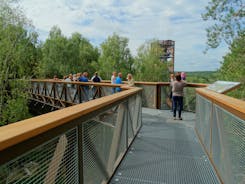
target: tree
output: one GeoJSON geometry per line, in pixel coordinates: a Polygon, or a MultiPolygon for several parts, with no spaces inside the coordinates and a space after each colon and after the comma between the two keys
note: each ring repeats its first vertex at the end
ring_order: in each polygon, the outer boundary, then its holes
{"type": "Polygon", "coordinates": [[[131,55],[130,51],[128,47],[128,39],[124,37],[121,37],[115,33],[113,35],[108,37],[101,45],[101,57],[100,55],[98,66],[99,64],[99,69],[100,75],[104,78],[110,78],[113,71],[121,72],[125,75],[124,76],[128,73],[133,73],[133,67],[132,69],[133,63],[133,59],[131,55]]]}
{"type": "Polygon", "coordinates": [[[22,12],[15,8],[11,7],[11,1],[7,1],[3,0],[0,5],[0,124],[2,125],[8,123],[10,123],[29,117],[29,114],[27,104],[28,100],[26,92],[22,89],[28,88],[28,84],[22,79],[26,79],[30,78],[37,65],[38,59],[38,54],[36,49],[37,41],[37,35],[32,26],[25,17],[22,12]],[[18,110],[16,109],[18,106],[18,110]]]}
{"type": "Polygon", "coordinates": [[[222,67],[220,68],[219,72],[220,76],[219,77],[224,80],[241,82],[241,87],[233,92],[230,93],[230,95],[238,98],[245,99],[245,46],[245,34],[243,34],[236,39],[235,39],[230,48],[230,53],[227,54],[223,59],[222,67]]]}
{"type": "Polygon", "coordinates": [[[67,43],[67,39],[62,34],[60,29],[56,26],[55,26],[51,28],[49,35],[49,37],[43,45],[42,50],[42,61],[40,62],[39,69],[39,74],[44,77],[53,77],[53,75],[60,75],[60,76],[65,73],[67,74],[68,70],[65,66],[67,61],[66,47],[67,43]]]}
{"type": "Polygon", "coordinates": [[[162,63],[164,62],[160,61],[160,56],[162,51],[157,41],[153,40],[151,40],[142,45],[138,50],[138,55],[136,58],[135,62],[134,67],[136,71],[136,75],[135,76],[136,80],[145,81],[156,81],[154,82],[166,80],[168,79],[168,74],[167,63],[162,63]]]}
{"type": "Polygon", "coordinates": [[[244,27],[245,19],[245,5],[243,0],[211,0],[206,8],[206,12],[202,15],[203,20],[206,21],[211,20],[215,23],[207,29],[207,42],[208,48],[215,48],[219,46],[222,41],[224,41],[229,45],[231,44],[234,38],[235,38],[244,32],[245,26],[244,27]]]}
{"type": "Polygon", "coordinates": [[[55,26],[50,30],[49,37],[43,45],[42,50],[42,60],[39,66],[39,74],[43,77],[51,77],[51,78],[55,75],[61,77],[70,73],[76,73],[86,71],[90,72],[94,72],[93,63],[97,63],[99,55],[98,49],[93,47],[89,41],[78,33],[73,33],[70,39],[62,35],[61,29],[55,26]]]}

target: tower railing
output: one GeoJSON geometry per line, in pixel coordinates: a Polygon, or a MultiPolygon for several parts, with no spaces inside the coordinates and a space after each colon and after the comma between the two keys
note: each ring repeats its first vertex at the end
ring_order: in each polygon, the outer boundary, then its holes
{"type": "Polygon", "coordinates": [[[100,98],[69,107],[32,118],[12,124],[0,127],[0,183],[43,183],[47,184],[54,183],[74,183],[72,184],[92,183],[96,184],[101,183],[107,183],[126,152],[128,148],[141,126],[141,88],[125,88],[122,92],[100,98]]]}

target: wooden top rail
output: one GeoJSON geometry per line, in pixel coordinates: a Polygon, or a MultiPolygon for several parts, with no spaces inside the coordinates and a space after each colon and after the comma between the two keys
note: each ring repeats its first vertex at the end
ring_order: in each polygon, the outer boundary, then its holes
{"type": "Polygon", "coordinates": [[[205,88],[200,88],[195,91],[200,95],[206,98],[216,104],[225,109],[231,113],[244,120],[245,120],[245,101],[230,97],[223,94],[220,94],[205,88]]]}
{"type": "Polygon", "coordinates": [[[122,100],[141,91],[142,89],[134,87],[136,88],[129,88],[129,90],[122,91],[122,92],[96,99],[95,100],[76,105],[63,109],[45,114],[25,120],[15,123],[0,127],[0,151],[1,151],[31,138],[46,132],[52,129],[65,124],[82,116],[88,114],[92,112],[100,109],[109,105],[111,105],[118,101],[122,100]]]}
{"type": "MultiPolygon", "coordinates": [[[[96,86],[100,86],[115,87],[119,87],[122,85],[120,84],[111,84],[109,80],[101,80],[103,81],[98,83],[92,82],[67,82],[62,80],[44,79],[33,79],[30,81],[37,82],[50,82],[59,83],[76,84],[91,85],[96,86]]],[[[170,82],[147,82],[135,81],[135,84],[142,85],[152,85],[169,86],[170,84],[170,82]]],[[[196,83],[188,83],[187,81],[187,86],[190,87],[206,87],[210,84],[196,83]]],[[[127,84],[127,81],[123,81],[124,84],[127,84]]]]}
{"type": "Polygon", "coordinates": [[[119,87],[123,85],[121,84],[115,84],[100,82],[94,83],[96,82],[80,82],[76,81],[68,82],[60,80],[56,80],[50,79],[51,80],[45,79],[32,79],[31,82],[40,82],[53,83],[68,84],[73,84],[82,85],[80,84],[84,85],[99,86],[114,87],[119,87]]]}

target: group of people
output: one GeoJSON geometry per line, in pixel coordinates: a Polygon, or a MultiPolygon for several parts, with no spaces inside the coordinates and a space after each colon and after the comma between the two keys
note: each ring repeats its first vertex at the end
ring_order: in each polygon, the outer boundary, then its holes
{"type": "MultiPolygon", "coordinates": [[[[83,82],[90,82],[88,81],[95,82],[102,82],[102,78],[98,75],[98,72],[95,72],[92,78],[89,80],[88,76],[88,72],[85,72],[81,73],[65,75],[63,78],[63,81],[68,82],[76,81],[83,82]]],[[[117,75],[117,72],[114,71],[112,74],[111,79],[111,84],[123,84],[122,78],[122,74],[120,71],[117,75]]],[[[127,74],[127,85],[130,87],[134,86],[134,80],[132,74],[128,73],[130,74],[127,74]]],[[[113,88],[113,93],[122,91],[120,87],[115,87],[117,88],[113,88]]],[[[53,78],[53,80],[59,80],[59,78],[55,75],[53,78]]],[[[71,84],[66,85],[69,87],[71,87],[71,84]]]]}
{"type": "MultiPolygon", "coordinates": [[[[182,121],[181,111],[182,113],[183,107],[183,98],[184,94],[183,90],[186,85],[187,85],[186,80],[186,74],[183,72],[178,72],[176,75],[172,74],[170,76],[170,82],[171,90],[170,97],[172,100],[172,105],[173,117],[175,121],[176,119],[176,115],[178,109],[178,119],[182,121]]],[[[63,76],[63,80],[67,82],[77,81],[82,82],[89,82],[88,76],[88,72],[84,72],[81,74],[82,73],[73,74],[75,75],[70,74],[67,76],[63,76]]],[[[112,74],[111,79],[111,84],[123,84],[122,75],[121,71],[118,74],[114,71],[112,74]]],[[[127,85],[130,87],[134,86],[135,84],[132,74],[128,73],[130,74],[127,74],[127,85]]],[[[93,82],[100,82],[103,80],[102,79],[98,74],[96,71],[90,81],[93,82]]],[[[120,92],[121,88],[119,86],[112,89],[112,93],[120,92]]],[[[89,86],[84,86],[86,92],[87,91],[88,91],[89,86]]],[[[53,80],[58,80],[57,76],[54,76],[53,80]]],[[[70,85],[67,87],[71,87],[71,84],[67,84],[70,85]]]]}
{"type": "MultiPolygon", "coordinates": [[[[122,74],[120,71],[118,74],[114,71],[112,74],[111,79],[111,84],[123,84],[122,78],[122,74]]],[[[128,73],[130,74],[127,74],[127,83],[129,87],[133,87],[135,85],[134,80],[132,74],[128,73]]],[[[121,90],[121,88],[119,87],[115,87],[117,88],[113,88],[113,93],[118,92],[122,91],[121,90]]]]}
{"type": "Polygon", "coordinates": [[[170,97],[172,100],[172,105],[173,117],[175,121],[176,119],[176,112],[178,108],[178,116],[179,120],[183,120],[182,119],[181,113],[183,109],[183,98],[184,94],[183,90],[186,85],[187,85],[186,80],[186,74],[184,72],[180,73],[178,72],[176,75],[172,74],[171,74],[170,78],[170,82],[171,90],[170,97]]]}
{"type": "MultiPolygon", "coordinates": [[[[88,73],[89,72],[82,72],[84,73],[71,74],[63,76],[63,80],[67,82],[77,81],[82,82],[89,82],[88,73]]],[[[95,72],[92,78],[91,79],[92,82],[101,82],[102,80],[100,76],[99,77],[98,72],[95,72]]],[[[55,75],[53,78],[53,80],[59,80],[59,78],[55,75]]]]}

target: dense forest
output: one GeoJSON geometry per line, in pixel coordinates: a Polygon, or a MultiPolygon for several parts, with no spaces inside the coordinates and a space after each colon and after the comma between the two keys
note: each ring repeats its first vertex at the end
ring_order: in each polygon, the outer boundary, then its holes
{"type": "MultiPolygon", "coordinates": [[[[11,123],[30,117],[28,110],[28,95],[22,90],[29,87],[26,79],[37,78],[51,78],[55,75],[61,78],[64,75],[71,73],[73,74],[86,71],[92,75],[97,70],[103,79],[109,79],[111,75],[112,71],[121,71],[125,78],[127,73],[133,73],[135,80],[146,81],[162,81],[168,79],[167,64],[159,60],[160,51],[158,44],[151,44],[157,42],[154,40],[148,41],[139,47],[137,56],[132,56],[128,45],[129,41],[128,38],[123,37],[115,33],[111,35],[98,47],[93,46],[88,39],[79,33],[75,32],[69,37],[62,34],[62,30],[59,27],[55,26],[50,30],[48,38],[44,42],[40,42],[34,27],[19,8],[12,5],[11,1],[2,0],[0,4],[0,97],[0,125],[11,123]]],[[[244,30],[238,30],[237,34],[233,34],[235,37],[230,38],[230,52],[224,58],[220,70],[216,72],[206,72],[188,73],[188,82],[211,83],[217,79],[221,80],[238,81],[242,82],[242,88],[230,94],[241,99],[245,98],[244,90],[245,77],[245,37],[244,30]]],[[[216,38],[215,34],[211,34],[211,27],[208,35],[208,44],[213,43],[213,47],[218,46],[218,41],[223,38],[216,38]]],[[[210,7],[214,6],[210,3],[207,12],[203,17],[206,21],[216,11],[210,7]]],[[[229,2],[226,3],[229,7],[229,2]]]]}

